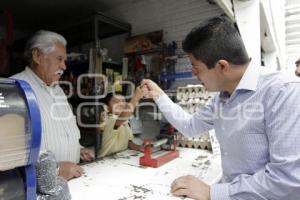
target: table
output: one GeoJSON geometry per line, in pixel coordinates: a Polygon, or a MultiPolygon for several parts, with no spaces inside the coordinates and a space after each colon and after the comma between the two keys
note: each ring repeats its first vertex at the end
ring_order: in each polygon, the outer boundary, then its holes
{"type": "Polygon", "coordinates": [[[72,200],[97,200],[101,199],[110,200],[157,200],[162,199],[166,200],[177,199],[183,199],[170,195],[170,186],[174,179],[180,176],[189,175],[193,175],[199,178],[208,184],[212,184],[217,182],[221,179],[222,173],[221,166],[220,155],[216,155],[208,151],[204,150],[185,148],[178,148],[180,153],[180,157],[158,168],[155,168],[139,166],[139,157],[143,155],[143,153],[131,150],[127,150],[92,163],[88,164],[82,166],[85,172],[84,176],[69,181],[69,188],[72,196],[72,200]]]}

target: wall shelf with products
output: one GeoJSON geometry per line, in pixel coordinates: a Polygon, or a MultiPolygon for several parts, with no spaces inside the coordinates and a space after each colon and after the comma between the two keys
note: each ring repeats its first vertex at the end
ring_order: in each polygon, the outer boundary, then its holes
{"type": "Polygon", "coordinates": [[[162,80],[166,79],[167,80],[172,80],[184,78],[192,78],[192,73],[190,72],[184,72],[182,73],[178,73],[167,75],[161,75],[160,78],[162,80]]]}
{"type": "Polygon", "coordinates": [[[161,48],[155,48],[157,49],[152,49],[139,51],[128,53],[127,53],[124,55],[128,57],[135,56],[150,54],[157,53],[162,53],[163,49],[161,48]]]}
{"type": "Polygon", "coordinates": [[[126,40],[124,48],[124,53],[128,61],[128,67],[129,75],[128,79],[137,85],[140,84],[141,80],[145,78],[151,79],[158,83],[159,80],[160,70],[163,63],[163,54],[164,50],[163,43],[163,31],[161,30],[156,31],[131,37],[126,40]]]}
{"type": "Polygon", "coordinates": [[[193,79],[193,77],[191,71],[192,67],[187,54],[182,50],[180,41],[173,41],[170,43],[165,45],[166,50],[165,51],[163,64],[161,69],[160,78],[159,76],[160,80],[159,82],[162,89],[165,90],[174,89],[173,87],[177,80],[181,80],[185,79],[186,80],[193,79]]]}

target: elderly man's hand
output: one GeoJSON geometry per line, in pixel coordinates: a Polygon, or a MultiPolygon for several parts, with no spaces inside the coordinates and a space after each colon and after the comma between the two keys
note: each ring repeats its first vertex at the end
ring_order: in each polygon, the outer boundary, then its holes
{"type": "Polygon", "coordinates": [[[81,160],[86,161],[91,161],[95,159],[95,152],[93,148],[82,148],[80,151],[80,156],[81,160]]]}
{"type": "Polygon", "coordinates": [[[142,91],[142,92],[145,97],[149,97],[154,99],[155,100],[159,97],[163,95],[164,93],[162,89],[154,82],[153,81],[148,79],[144,79],[144,81],[143,79],[140,86],[142,91]]]}
{"type": "Polygon", "coordinates": [[[206,184],[200,180],[193,176],[184,176],[177,178],[171,185],[171,193],[175,196],[186,196],[193,199],[198,200],[210,200],[210,186],[206,184]]]}
{"type": "Polygon", "coordinates": [[[75,177],[80,177],[83,173],[83,169],[75,163],[69,162],[65,161],[67,162],[59,162],[59,171],[58,175],[66,179],[67,180],[69,180],[75,177]]]}

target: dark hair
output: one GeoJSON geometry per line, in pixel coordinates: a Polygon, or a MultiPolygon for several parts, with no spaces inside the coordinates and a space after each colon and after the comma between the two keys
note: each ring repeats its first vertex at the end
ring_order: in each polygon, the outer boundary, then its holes
{"type": "Polygon", "coordinates": [[[191,31],[186,37],[182,44],[183,48],[185,52],[190,53],[198,60],[206,64],[208,69],[212,69],[218,60],[223,59],[233,64],[240,65],[248,63],[250,60],[247,53],[243,42],[238,30],[233,22],[231,22],[229,18],[225,16],[220,16],[212,18],[206,20],[191,30],[191,31]]]}
{"type": "Polygon", "coordinates": [[[109,103],[114,95],[122,95],[123,97],[123,94],[118,92],[114,92],[116,93],[108,93],[107,95],[103,100],[104,103],[108,106],[109,106],[109,103]]]}
{"type": "Polygon", "coordinates": [[[296,67],[299,65],[300,65],[300,57],[295,63],[296,67]]]}

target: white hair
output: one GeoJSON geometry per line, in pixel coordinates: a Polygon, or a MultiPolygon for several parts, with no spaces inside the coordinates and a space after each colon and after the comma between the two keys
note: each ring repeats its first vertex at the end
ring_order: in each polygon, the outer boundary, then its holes
{"type": "Polygon", "coordinates": [[[31,63],[32,59],[32,50],[35,48],[39,49],[44,54],[48,54],[54,51],[55,47],[56,44],[59,43],[63,44],[65,47],[67,44],[67,42],[65,38],[61,35],[57,33],[49,31],[43,30],[39,30],[29,39],[25,47],[24,55],[26,59],[28,59],[31,63]]]}

